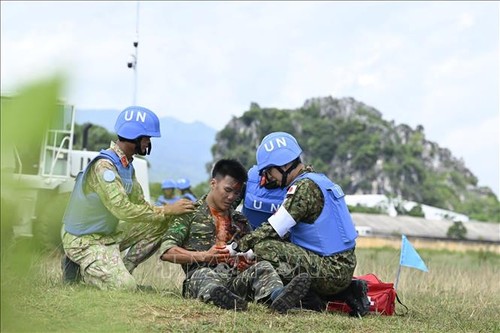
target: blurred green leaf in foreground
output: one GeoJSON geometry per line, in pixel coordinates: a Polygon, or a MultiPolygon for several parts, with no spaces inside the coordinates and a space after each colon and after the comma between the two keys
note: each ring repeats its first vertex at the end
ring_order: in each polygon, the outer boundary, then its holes
{"type": "Polygon", "coordinates": [[[23,239],[14,237],[13,226],[19,222],[18,212],[23,210],[22,200],[16,192],[17,183],[14,171],[20,166],[16,164],[15,150],[35,156],[39,155],[41,142],[50,123],[56,121],[60,91],[63,86],[63,80],[61,76],[56,76],[36,82],[32,82],[21,88],[14,96],[2,96],[1,103],[1,234],[1,331],[15,331],[16,323],[23,318],[12,318],[11,300],[21,294],[29,294],[30,278],[29,272],[34,259],[38,256],[33,250],[32,239],[23,239]]]}

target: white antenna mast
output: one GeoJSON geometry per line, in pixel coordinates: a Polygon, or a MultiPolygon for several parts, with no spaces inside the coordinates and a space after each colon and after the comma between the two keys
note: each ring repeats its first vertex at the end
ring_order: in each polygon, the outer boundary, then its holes
{"type": "Polygon", "coordinates": [[[134,54],[131,54],[131,59],[132,60],[127,63],[128,68],[132,68],[134,71],[134,83],[133,98],[132,105],[136,105],[137,95],[137,68],[138,56],[139,34],[139,7],[140,1],[137,1],[136,18],[136,38],[133,44],[135,50],[134,54]]]}

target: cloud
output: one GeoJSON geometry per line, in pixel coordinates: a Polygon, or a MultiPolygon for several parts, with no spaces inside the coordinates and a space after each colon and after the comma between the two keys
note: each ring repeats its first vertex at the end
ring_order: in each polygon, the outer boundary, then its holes
{"type": "Polygon", "coordinates": [[[480,136],[470,136],[467,142],[476,147],[475,156],[462,145],[448,146],[456,156],[464,156],[467,166],[483,180],[500,169],[498,159],[492,163],[485,159],[498,151],[498,147],[482,144],[483,139],[498,142],[481,124],[499,115],[498,4],[493,2],[166,2],[140,2],[138,64],[136,72],[126,67],[136,36],[136,2],[2,2],[1,6],[1,77],[2,91],[10,90],[30,78],[62,69],[70,76],[67,99],[79,108],[123,108],[132,103],[135,82],[138,102],[154,109],[161,115],[168,115],[188,122],[199,120],[219,130],[234,116],[239,116],[255,101],[263,107],[298,108],[309,98],[330,95],[337,98],[352,97],[381,111],[385,119],[412,126],[423,125],[428,138],[445,147],[455,142],[451,139],[471,130],[482,131],[480,136]]]}
{"type": "Polygon", "coordinates": [[[500,193],[500,175],[499,162],[500,156],[499,133],[500,119],[498,115],[481,120],[476,123],[466,123],[461,127],[452,129],[448,131],[440,143],[440,146],[448,148],[454,152],[461,152],[458,154],[454,154],[455,157],[464,159],[467,163],[467,167],[478,177],[479,185],[491,187],[496,194],[500,193]],[[485,151],[489,152],[487,156],[483,156],[485,151]]]}

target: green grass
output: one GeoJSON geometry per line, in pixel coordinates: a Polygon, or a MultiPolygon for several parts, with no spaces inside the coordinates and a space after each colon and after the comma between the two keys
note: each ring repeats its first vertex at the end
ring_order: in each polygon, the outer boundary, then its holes
{"type": "MultiPolygon", "coordinates": [[[[318,313],[302,310],[294,310],[285,315],[275,314],[261,304],[250,304],[248,311],[240,313],[220,309],[210,304],[184,299],[179,295],[183,275],[178,266],[159,262],[157,255],[138,267],[134,274],[140,284],[153,286],[153,290],[145,292],[105,292],[81,285],[72,286],[62,285],[59,265],[60,253],[37,254],[23,260],[23,252],[3,249],[2,264],[2,332],[500,332],[500,256],[490,253],[458,253],[443,251],[418,251],[429,268],[429,273],[402,267],[398,291],[401,299],[410,309],[406,316],[387,316],[369,315],[361,319],[352,318],[342,313],[318,313]]],[[[357,249],[358,265],[355,276],[373,272],[384,281],[393,282],[396,274],[400,251],[387,248],[376,249],[357,249]]]]}

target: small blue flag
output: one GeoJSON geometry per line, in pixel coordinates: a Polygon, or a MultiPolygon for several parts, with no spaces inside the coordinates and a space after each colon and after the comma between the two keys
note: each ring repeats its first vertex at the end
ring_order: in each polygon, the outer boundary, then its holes
{"type": "Polygon", "coordinates": [[[428,272],[428,269],[423,261],[412,245],[408,240],[405,235],[402,235],[402,243],[400,261],[400,265],[415,268],[423,271],[428,272]]]}

